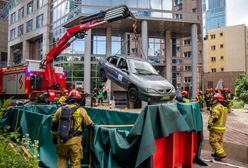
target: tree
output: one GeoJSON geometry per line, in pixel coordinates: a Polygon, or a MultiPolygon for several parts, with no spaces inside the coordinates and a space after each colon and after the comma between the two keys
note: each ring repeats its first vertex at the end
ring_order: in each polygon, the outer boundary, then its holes
{"type": "Polygon", "coordinates": [[[236,80],[235,85],[235,96],[236,96],[240,99],[246,104],[248,104],[248,74],[243,74],[236,80]]]}

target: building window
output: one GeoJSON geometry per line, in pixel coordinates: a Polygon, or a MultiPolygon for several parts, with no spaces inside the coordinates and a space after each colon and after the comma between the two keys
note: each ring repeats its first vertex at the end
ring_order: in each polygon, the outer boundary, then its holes
{"type": "Polygon", "coordinates": [[[191,83],[192,77],[185,77],[184,79],[185,83],[191,83]]]}
{"type": "Polygon", "coordinates": [[[41,8],[44,4],[44,0],[37,0],[37,9],[41,8]]]}
{"type": "Polygon", "coordinates": [[[192,11],[194,13],[196,13],[197,12],[197,8],[193,8],[192,11]]]}
{"type": "Polygon", "coordinates": [[[15,23],[16,19],[16,12],[15,12],[11,14],[11,24],[15,23]]]}
{"type": "Polygon", "coordinates": [[[95,36],[97,35],[93,36],[93,54],[100,54],[102,55],[106,54],[106,36],[95,36]]]}
{"type": "Polygon", "coordinates": [[[183,4],[183,0],[175,0],[175,6],[183,4]]]}
{"type": "Polygon", "coordinates": [[[191,45],[191,39],[187,39],[189,40],[184,40],[184,45],[191,45]]]}
{"type": "Polygon", "coordinates": [[[184,67],[185,71],[191,71],[191,66],[186,66],[184,67]]]}
{"type": "Polygon", "coordinates": [[[216,46],[214,45],[213,46],[212,44],[211,49],[213,52],[216,48],[216,46]]]}
{"type": "Polygon", "coordinates": [[[181,14],[176,13],[176,19],[183,19],[183,15],[181,14]]]}
{"type": "Polygon", "coordinates": [[[18,20],[21,20],[24,16],[24,7],[23,7],[19,9],[18,12],[18,20]]]}
{"type": "Polygon", "coordinates": [[[221,56],[221,60],[224,60],[224,56],[221,56]]]}
{"type": "Polygon", "coordinates": [[[186,58],[190,58],[192,54],[192,52],[190,51],[186,52],[184,52],[184,57],[186,58]]]}
{"type": "Polygon", "coordinates": [[[211,39],[215,39],[215,34],[211,34],[211,39]]]}
{"type": "Polygon", "coordinates": [[[216,57],[211,57],[211,62],[215,62],[216,61],[216,57]]]}
{"type": "Polygon", "coordinates": [[[216,72],[216,68],[212,68],[211,70],[212,72],[216,72]]]}
{"type": "Polygon", "coordinates": [[[223,33],[221,31],[220,36],[223,36],[223,33]]]}
{"type": "Polygon", "coordinates": [[[38,41],[38,59],[41,60],[42,58],[42,50],[43,46],[42,48],[43,43],[43,39],[41,37],[38,41]]]}
{"type": "Polygon", "coordinates": [[[222,44],[220,44],[220,48],[223,48],[225,46],[222,44]]]}
{"type": "Polygon", "coordinates": [[[7,52],[1,52],[1,62],[7,62],[7,52]]]}
{"type": "Polygon", "coordinates": [[[30,20],[26,23],[26,31],[27,33],[32,31],[33,24],[33,20],[32,19],[30,20]]]}
{"type": "Polygon", "coordinates": [[[158,56],[158,57],[164,54],[162,54],[162,53],[164,46],[163,48],[164,44],[164,40],[159,38],[149,38],[148,41],[149,41],[148,56],[156,56],[154,57],[158,56]]]}
{"type": "Polygon", "coordinates": [[[176,51],[179,52],[180,51],[180,47],[176,47],[176,51]]]}
{"type": "Polygon", "coordinates": [[[28,3],[27,6],[27,15],[28,15],[32,14],[33,10],[33,2],[32,1],[28,3]]]}
{"type": "Polygon", "coordinates": [[[225,71],[224,70],[223,66],[221,69],[221,72],[225,71]]]}
{"type": "Polygon", "coordinates": [[[10,33],[10,40],[16,39],[15,38],[15,28],[11,30],[10,33]]]}
{"type": "Polygon", "coordinates": [[[23,35],[23,24],[19,26],[18,27],[18,37],[23,35]]]}
{"type": "Polygon", "coordinates": [[[43,26],[43,14],[36,17],[36,28],[39,28],[43,26]]]}
{"type": "Polygon", "coordinates": [[[111,39],[111,52],[113,55],[116,54],[121,54],[121,37],[119,36],[112,36],[111,39]]]}

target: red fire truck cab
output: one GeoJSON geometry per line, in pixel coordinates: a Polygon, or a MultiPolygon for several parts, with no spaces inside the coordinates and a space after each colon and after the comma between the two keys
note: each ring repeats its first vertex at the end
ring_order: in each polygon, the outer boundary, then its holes
{"type": "Polygon", "coordinates": [[[26,60],[26,64],[21,66],[16,67],[4,68],[0,69],[0,97],[3,98],[8,98],[12,96],[13,96],[18,99],[18,98],[23,99],[28,98],[32,100],[37,99],[39,96],[44,95],[47,97],[47,101],[51,102],[56,97],[60,96],[62,87],[63,88],[65,88],[65,73],[62,67],[54,67],[55,71],[55,76],[57,84],[57,89],[51,89],[51,90],[46,88],[45,80],[44,79],[46,74],[43,68],[40,68],[40,65],[41,61],[33,60],[26,60]]]}

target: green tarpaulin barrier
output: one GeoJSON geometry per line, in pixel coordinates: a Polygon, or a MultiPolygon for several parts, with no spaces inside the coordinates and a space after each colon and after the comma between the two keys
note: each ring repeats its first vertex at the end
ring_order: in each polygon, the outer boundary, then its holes
{"type": "MultiPolygon", "coordinates": [[[[150,159],[155,150],[155,139],[169,136],[171,133],[179,131],[202,131],[202,118],[198,103],[172,103],[170,104],[151,105],[145,107],[140,114],[136,113],[123,112],[117,111],[92,108],[86,108],[89,114],[95,124],[93,133],[92,152],[94,156],[93,163],[95,167],[109,168],[118,167],[142,167],[146,161],[150,159]],[[107,125],[112,125],[109,129],[107,125]],[[129,126],[133,124],[135,126],[129,126]],[[116,126],[116,128],[111,128],[116,126]]],[[[2,118],[2,128],[9,124],[13,130],[20,127],[23,134],[29,134],[32,140],[39,140],[39,154],[41,164],[45,167],[56,167],[56,158],[55,147],[52,143],[51,138],[50,128],[52,116],[58,107],[55,105],[32,105],[28,106],[10,107],[2,118]]],[[[83,145],[84,147],[84,158],[83,163],[88,164],[89,142],[88,130],[85,131],[86,138],[83,145]]]]}

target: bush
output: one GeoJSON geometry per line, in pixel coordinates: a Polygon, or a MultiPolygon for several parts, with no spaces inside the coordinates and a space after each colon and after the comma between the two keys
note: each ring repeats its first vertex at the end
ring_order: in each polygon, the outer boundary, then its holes
{"type": "Polygon", "coordinates": [[[248,104],[248,74],[243,74],[239,77],[240,78],[236,80],[235,85],[235,96],[236,96],[245,103],[248,104]]]}
{"type": "Polygon", "coordinates": [[[11,141],[7,138],[6,138],[1,135],[0,136],[0,167],[4,167],[2,168],[9,167],[18,167],[33,168],[35,167],[32,162],[30,162],[26,161],[16,149],[17,148],[13,148],[9,145],[7,144],[11,141]]]}
{"type": "Polygon", "coordinates": [[[236,109],[240,109],[244,108],[244,102],[241,100],[233,100],[233,107],[232,108],[236,109]]]}

